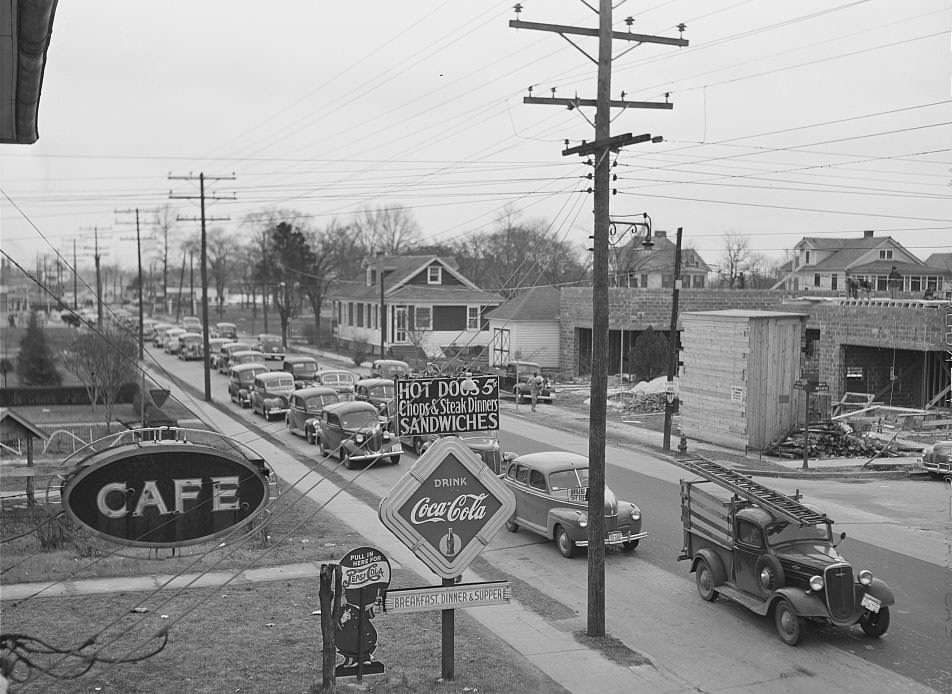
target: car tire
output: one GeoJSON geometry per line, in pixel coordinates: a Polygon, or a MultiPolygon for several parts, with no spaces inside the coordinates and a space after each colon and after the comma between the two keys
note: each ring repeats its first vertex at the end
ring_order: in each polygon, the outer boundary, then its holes
{"type": "Polygon", "coordinates": [[[401,455],[393,455],[395,456],[390,456],[389,460],[392,465],[398,465],[400,460],[401,455]]]}
{"type": "Polygon", "coordinates": [[[313,445],[317,444],[315,432],[307,430],[305,432],[305,437],[309,444],[313,445]]]}
{"type": "Polygon", "coordinates": [[[319,448],[319,454],[323,460],[330,457],[328,452],[324,445],[323,439],[317,439],[317,444],[319,448]]]}
{"type": "Polygon", "coordinates": [[[878,613],[869,613],[859,622],[862,629],[867,636],[873,638],[878,638],[884,635],[887,631],[890,625],[890,614],[888,606],[882,606],[878,613]]]}
{"type": "Polygon", "coordinates": [[[710,565],[706,559],[701,558],[698,563],[695,574],[697,590],[702,599],[709,602],[716,600],[719,594],[715,588],[715,575],[710,565]]]}
{"type": "Polygon", "coordinates": [[[418,457],[422,455],[424,451],[424,441],[420,438],[415,438],[413,444],[413,448],[414,452],[418,457]]]}
{"type": "Polygon", "coordinates": [[[783,569],[779,561],[774,555],[768,554],[763,554],[757,558],[754,567],[754,577],[758,592],[762,598],[767,598],[777,589],[785,586],[785,577],[783,569]]]}
{"type": "Polygon", "coordinates": [[[796,646],[802,639],[806,626],[805,620],[797,614],[789,601],[785,599],[779,600],[774,609],[774,619],[778,635],[785,644],[792,646],[796,646]]]}
{"type": "Polygon", "coordinates": [[[574,541],[571,540],[564,528],[560,525],[556,526],[554,534],[556,543],[560,554],[567,558],[572,558],[576,553],[577,547],[574,541]]]}
{"type": "Polygon", "coordinates": [[[622,546],[623,550],[632,551],[636,549],[640,542],[640,538],[635,540],[623,542],[622,546]]]}
{"type": "Polygon", "coordinates": [[[519,531],[519,525],[510,519],[505,522],[505,526],[506,530],[512,533],[515,533],[519,531]]]}

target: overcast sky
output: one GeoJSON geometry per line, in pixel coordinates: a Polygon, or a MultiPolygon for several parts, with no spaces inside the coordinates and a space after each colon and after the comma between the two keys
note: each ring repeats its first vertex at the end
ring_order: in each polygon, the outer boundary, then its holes
{"type": "MultiPolygon", "coordinates": [[[[169,181],[169,174],[235,175],[237,180],[209,183],[208,192],[238,199],[209,203],[207,214],[231,219],[211,224],[239,234],[242,215],[270,206],[298,210],[315,228],[348,217],[365,204],[409,207],[427,238],[440,241],[491,229],[507,204],[526,219],[544,219],[553,235],[586,245],[593,219],[587,167],[578,156],[562,157],[563,141],[593,140],[593,110],[522,104],[530,84],[535,96],[596,97],[596,64],[557,34],[508,28],[513,2],[430,0],[349,2],[212,0],[72,1],[58,4],[41,97],[38,142],[31,146],[0,145],[2,248],[28,266],[49,241],[70,253],[73,237],[89,238],[97,225],[116,259],[133,263],[132,228],[116,224],[115,208],[163,206],[170,194],[198,194],[197,182],[169,181]]],[[[618,156],[612,217],[649,213],[656,229],[684,228],[685,241],[717,266],[726,231],[749,235],[752,249],[778,256],[803,236],[861,236],[866,228],[895,238],[920,257],[952,250],[952,7],[947,0],[776,1],[772,0],[630,0],[617,5],[613,22],[620,32],[631,15],[635,32],[675,37],[682,21],[690,48],[616,42],[612,98],[674,102],[673,110],[616,110],[611,132],[662,135],[665,143],[632,145],[618,156]]],[[[579,0],[524,0],[522,21],[597,27],[597,15],[579,0]]],[[[183,216],[198,215],[197,201],[175,200],[183,216]]],[[[576,38],[577,47],[596,55],[596,39],[576,38]]],[[[182,235],[198,225],[182,222],[182,235]]]]}

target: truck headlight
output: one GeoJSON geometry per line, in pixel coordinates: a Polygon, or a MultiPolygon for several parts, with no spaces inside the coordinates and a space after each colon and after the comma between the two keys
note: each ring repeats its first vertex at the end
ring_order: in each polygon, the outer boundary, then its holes
{"type": "Polygon", "coordinates": [[[809,585],[812,591],[818,592],[823,589],[824,585],[823,577],[819,575],[815,575],[809,579],[809,585]]]}
{"type": "Polygon", "coordinates": [[[866,586],[870,585],[873,579],[872,573],[868,570],[861,570],[858,575],[858,579],[861,584],[866,586]]]}

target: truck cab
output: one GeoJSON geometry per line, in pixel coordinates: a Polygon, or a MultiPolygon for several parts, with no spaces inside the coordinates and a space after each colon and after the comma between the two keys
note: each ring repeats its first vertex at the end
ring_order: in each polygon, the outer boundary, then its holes
{"type": "Polygon", "coordinates": [[[838,627],[860,626],[867,636],[880,637],[888,630],[894,594],[887,584],[865,569],[858,571],[838,552],[832,533],[833,520],[816,509],[800,502],[799,496],[785,496],[715,462],[702,458],[693,461],[671,461],[701,476],[702,480],[680,481],[684,545],[680,560],[690,560],[700,597],[711,602],[722,596],[759,614],[772,616],[780,639],[793,646],[802,640],[808,622],[828,623],[838,627]]]}

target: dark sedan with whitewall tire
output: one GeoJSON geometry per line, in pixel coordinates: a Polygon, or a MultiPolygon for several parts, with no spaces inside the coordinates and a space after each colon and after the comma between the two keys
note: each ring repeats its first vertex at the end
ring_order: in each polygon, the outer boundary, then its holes
{"type": "Polygon", "coordinates": [[[395,465],[399,462],[403,449],[399,439],[386,429],[380,422],[377,408],[368,402],[350,401],[326,406],[321,415],[315,422],[315,437],[323,459],[333,455],[341,459],[349,470],[357,463],[373,464],[384,459],[395,465]]]}
{"type": "Polygon", "coordinates": [[[284,417],[289,410],[289,397],[295,389],[293,376],[286,372],[275,371],[256,375],[251,387],[250,397],[252,413],[259,414],[269,421],[276,417],[284,417]]]}
{"type": "MultiPolygon", "coordinates": [[[[556,542],[559,552],[566,557],[573,557],[578,549],[588,547],[588,505],[589,461],[584,455],[559,451],[544,451],[515,457],[510,460],[505,473],[500,476],[516,497],[516,510],[506,526],[512,533],[524,528],[556,542]]],[[[634,550],[647,533],[642,530],[641,511],[635,504],[617,499],[606,485],[605,490],[605,546],[634,550]]]]}
{"type": "Polygon", "coordinates": [[[293,434],[307,438],[309,442],[314,443],[314,429],[313,420],[319,417],[325,406],[340,402],[338,394],[332,388],[318,386],[296,389],[289,397],[288,410],[286,417],[286,423],[289,431],[293,434]]]}

